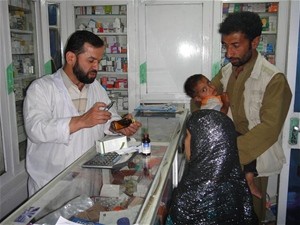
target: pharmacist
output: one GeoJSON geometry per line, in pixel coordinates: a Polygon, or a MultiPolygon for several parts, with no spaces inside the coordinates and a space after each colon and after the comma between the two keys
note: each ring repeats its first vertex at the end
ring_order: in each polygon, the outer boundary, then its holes
{"type": "MultiPolygon", "coordinates": [[[[99,63],[103,56],[105,49],[104,43],[99,37],[88,31],[77,31],[69,37],[64,52],[65,65],[54,74],[44,76],[34,81],[28,89],[24,103],[24,115],[25,127],[28,138],[27,143],[26,167],[29,175],[28,185],[29,195],[32,195],[41,188],[94,145],[96,140],[101,139],[106,134],[112,134],[110,126],[111,121],[121,119],[113,106],[109,111],[103,109],[111,102],[105,90],[96,79],[99,63]]],[[[127,136],[131,136],[138,130],[141,125],[137,120],[128,127],[117,132],[127,136]]]]}

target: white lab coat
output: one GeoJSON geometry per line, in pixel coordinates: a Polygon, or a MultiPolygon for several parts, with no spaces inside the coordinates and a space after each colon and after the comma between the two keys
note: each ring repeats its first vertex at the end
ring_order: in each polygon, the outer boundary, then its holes
{"type": "MultiPolygon", "coordinates": [[[[79,115],[64,84],[60,69],[57,72],[51,75],[47,75],[34,81],[28,89],[23,108],[26,133],[28,137],[27,141],[27,145],[26,167],[30,177],[28,183],[29,194],[31,195],[41,188],[94,145],[96,140],[102,139],[104,133],[111,134],[109,131],[110,121],[105,124],[97,125],[91,128],[82,129],[72,134],[69,131],[69,124],[71,117],[79,115]]],[[[96,102],[103,102],[107,104],[110,100],[106,92],[99,82],[95,80],[88,88],[86,111],[92,107],[96,102]]],[[[110,111],[112,115],[111,121],[121,118],[113,107],[110,111]]]]}

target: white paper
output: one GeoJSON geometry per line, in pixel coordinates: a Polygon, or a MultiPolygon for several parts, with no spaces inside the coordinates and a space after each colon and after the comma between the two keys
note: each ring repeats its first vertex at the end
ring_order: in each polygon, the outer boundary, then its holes
{"type": "Polygon", "coordinates": [[[138,205],[129,209],[117,211],[114,211],[100,212],[100,217],[99,222],[105,224],[117,224],[117,220],[123,217],[127,217],[129,220],[131,225],[132,224],[133,224],[135,219],[136,219],[138,213],[141,206],[142,205],[138,205]]]}
{"type": "Polygon", "coordinates": [[[78,223],[73,222],[66,219],[63,217],[61,215],[55,225],[78,225],[78,223]]]}
{"type": "Polygon", "coordinates": [[[107,197],[119,197],[120,195],[120,185],[107,184],[103,184],[101,191],[100,196],[107,197]]]}

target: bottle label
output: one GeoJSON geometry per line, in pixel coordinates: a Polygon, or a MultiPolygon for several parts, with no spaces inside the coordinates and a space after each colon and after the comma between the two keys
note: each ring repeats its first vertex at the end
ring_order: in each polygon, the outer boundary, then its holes
{"type": "Polygon", "coordinates": [[[142,153],[145,154],[150,154],[151,152],[151,147],[150,143],[143,143],[142,146],[142,153]]]}

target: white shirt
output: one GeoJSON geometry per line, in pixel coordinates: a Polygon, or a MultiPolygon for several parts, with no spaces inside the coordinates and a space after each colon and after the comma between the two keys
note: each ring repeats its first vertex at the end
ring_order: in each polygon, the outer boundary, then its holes
{"type": "Polygon", "coordinates": [[[82,89],[83,90],[79,90],[79,88],[74,84],[63,70],[61,70],[62,76],[63,81],[70,95],[72,100],[75,107],[78,111],[80,115],[84,114],[86,109],[87,97],[87,95],[89,84],[85,84],[82,89]]]}

